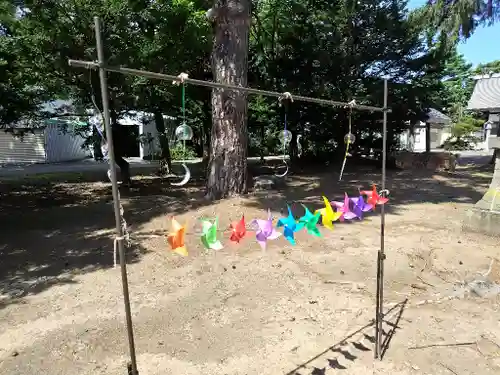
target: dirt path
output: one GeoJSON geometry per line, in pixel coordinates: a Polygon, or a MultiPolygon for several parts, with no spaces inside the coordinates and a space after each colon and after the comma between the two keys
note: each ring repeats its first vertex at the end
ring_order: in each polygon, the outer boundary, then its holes
{"type": "MultiPolygon", "coordinates": [[[[202,201],[197,187],[173,191],[156,180],[143,179],[137,191],[124,196],[125,208],[135,241],[129,252],[129,280],[140,375],[242,374],[249,375],[302,374],[500,374],[500,300],[471,297],[417,306],[418,301],[451,295],[454,281],[462,281],[487,270],[492,257],[500,258],[498,240],[460,232],[462,212],[479,197],[488,182],[488,172],[472,175],[470,171],[460,171],[456,176],[391,174],[389,184],[392,199],[387,220],[386,304],[389,311],[384,328],[387,337],[394,330],[384,361],[373,361],[373,329],[376,253],[380,243],[378,214],[359,222],[337,225],[333,233],[322,229],[323,238],[315,238],[304,232],[297,233],[297,246],[292,247],[282,238],[271,243],[266,254],[261,253],[252,235],[240,245],[231,246],[224,233],[226,248],[218,253],[204,253],[196,232],[197,218],[218,215],[222,229],[244,212],[247,219],[264,218],[267,206],[279,218],[290,201],[297,217],[302,214],[300,203],[319,209],[323,192],[332,199],[346,190],[353,194],[357,185],[367,186],[376,176],[369,173],[347,175],[345,186],[337,186],[332,175],[291,177],[287,189],[211,204],[202,201]],[[175,213],[180,222],[188,220],[191,230],[186,241],[191,255],[182,259],[168,252],[164,237],[150,236],[169,229],[167,214],[175,213]]],[[[47,184],[40,186],[18,186],[2,201],[4,230],[0,236],[0,373],[9,375],[126,374],[127,349],[119,269],[112,269],[112,216],[107,186],[99,184],[47,184]]]]}

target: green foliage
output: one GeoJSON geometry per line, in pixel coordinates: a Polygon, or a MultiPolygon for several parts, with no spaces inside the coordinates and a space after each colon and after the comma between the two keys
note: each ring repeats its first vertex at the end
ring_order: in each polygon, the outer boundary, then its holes
{"type": "MultiPolygon", "coordinates": [[[[254,21],[251,38],[251,53],[250,80],[252,85],[273,90],[299,92],[304,95],[348,101],[355,98],[357,102],[381,106],[383,102],[383,85],[380,77],[385,74],[391,77],[389,105],[394,110],[389,118],[391,135],[402,131],[406,120],[424,119],[426,109],[439,97],[438,93],[443,87],[441,80],[445,54],[421,38],[422,28],[407,17],[406,2],[394,0],[389,2],[369,1],[354,2],[345,0],[316,2],[312,5],[300,0],[279,1],[275,0],[265,0],[258,3],[254,10],[254,21]]],[[[332,152],[343,153],[343,138],[347,131],[348,120],[346,110],[342,108],[333,109],[307,103],[291,103],[288,109],[288,129],[303,135],[303,142],[313,146],[304,148],[304,153],[311,152],[317,157],[321,154],[331,159],[332,152]]],[[[360,136],[364,133],[371,134],[372,142],[381,130],[380,114],[354,112],[353,119],[355,133],[360,136]]],[[[274,115],[267,118],[267,123],[277,131],[283,126],[274,115]]],[[[278,117],[282,119],[285,109],[280,107],[278,117]]]]}
{"type": "MultiPolygon", "coordinates": [[[[383,76],[389,76],[389,105],[393,111],[389,117],[389,148],[397,147],[397,134],[406,129],[405,122],[423,120],[428,107],[447,108],[455,120],[461,116],[472,86],[470,79],[464,87],[462,76],[470,73],[470,66],[452,49],[444,48],[441,40],[425,39],[433,31],[417,17],[418,12],[408,13],[406,1],[342,0],[309,2],[304,0],[262,0],[253,2],[250,42],[249,86],[282,92],[287,91],[315,97],[383,106],[383,76]]],[[[71,98],[83,109],[101,105],[98,74],[88,70],[69,67],[66,59],[96,60],[93,17],[99,15],[104,25],[105,54],[109,64],[171,74],[188,73],[190,78],[210,80],[211,26],[205,15],[210,2],[182,0],[135,1],[55,0],[23,0],[24,11],[18,19],[14,17],[14,0],[1,0],[0,37],[0,113],[2,120],[36,112],[37,105],[49,94],[54,98],[71,98]],[[4,100],[19,95],[19,100],[4,100]]],[[[248,144],[250,156],[280,154],[282,150],[277,134],[284,128],[284,117],[287,112],[287,128],[296,135],[300,133],[303,154],[314,159],[341,157],[348,125],[348,110],[295,101],[280,106],[276,98],[249,96],[248,144]]],[[[181,118],[181,88],[168,82],[110,73],[108,77],[112,122],[131,109],[181,118]]],[[[186,115],[195,135],[189,153],[199,157],[208,149],[211,130],[211,91],[205,88],[187,85],[186,115]]],[[[354,111],[352,115],[353,130],[358,140],[352,148],[380,148],[381,114],[354,111]]],[[[159,132],[171,137],[176,124],[167,124],[159,132]]],[[[176,143],[171,150],[173,160],[180,157],[176,143]]],[[[291,142],[289,153],[293,153],[297,142],[291,142]]]]}
{"type": "Polygon", "coordinates": [[[447,41],[448,44],[454,45],[459,38],[469,38],[479,25],[490,25],[500,18],[500,0],[428,0],[426,6],[420,9],[421,15],[421,20],[433,28],[435,32],[439,33],[442,41],[447,41]]]}
{"type": "Polygon", "coordinates": [[[464,117],[452,127],[452,136],[458,138],[466,136],[473,132],[475,132],[482,128],[484,121],[473,118],[473,117],[468,116],[464,117]]]}
{"type": "Polygon", "coordinates": [[[500,73],[500,60],[497,60],[483,64],[479,64],[473,71],[473,73],[478,75],[496,73],[500,73]]]}
{"type": "Polygon", "coordinates": [[[457,52],[456,48],[451,50],[450,56],[446,63],[444,73],[444,89],[441,95],[443,95],[443,99],[442,103],[445,110],[446,114],[450,116],[455,123],[463,116],[469,100],[472,94],[474,87],[474,81],[472,78],[471,64],[466,61],[463,56],[457,52]]]}
{"type": "Polygon", "coordinates": [[[170,147],[170,149],[172,160],[191,160],[196,158],[197,156],[193,147],[186,145],[185,150],[184,148],[182,144],[183,143],[178,142],[176,143],[170,147]]]}
{"type": "Polygon", "coordinates": [[[22,55],[21,45],[17,39],[16,34],[19,28],[19,23],[15,16],[16,12],[16,8],[12,1],[0,0],[0,128],[4,128],[21,121],[28,122],[39,118],[39,107],[47,97],[44,88],[37,85],[37,80],[31,68],[31,61],[22,55]]]}
{"type": "Polygon", "coordinates": [[[444,142],[444,148],[447,150],[468,150],[473,149],[475,144],[482,140],[475,135],[476,132],[482,129],[484,121],[476,119],[470,116],[467,116],[462,118],[456,123],[452,126],[451,133],[451,137],[444,142]]]}

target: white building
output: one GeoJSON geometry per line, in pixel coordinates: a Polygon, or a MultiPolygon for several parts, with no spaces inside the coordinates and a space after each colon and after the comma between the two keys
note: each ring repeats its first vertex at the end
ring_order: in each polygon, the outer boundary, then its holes
{"type": "Polygon", "coordinates": [[[441,146],[451,135],[452,119],[434,108],[429,109],[427,114],[428,118],[425,122],[420,122],[413,127],[413,132],[409,129],[404,132],[400,135],[400,142],[403,149],[414,152],[422,152],[426,151],[427,133],[427,123],[429,124],[430,132],[429,141],[430,139],[430,148],[435,149],[441,146]]]}
{"type": "Polygon", "coordinates": [[[484,141],[488,149],[500,148],[500,73],[495,74],[481,75],[473,77],[476,81],[475,87],[468,104],[467,109],[477,111],[489,113],[488,121],[484,124],[484,141]]]}
{"type": "MultiPolygon", "coordinates": [[[[79,129],[88,127],[86,123],[67,117],[58,117],[55,118],[33,122],[22,121],[11,126],[5,131],[0,131],[0,164],[19,164],[42,163],[53,163],[84,159],[90,156],[90,151],[82,147],[86,138],[79,134],[79,129]]],[[[54,113],[64,107],[71,106],[71,103],[67,101],[56,100],[45,104],[43,110],[54,113]]]]}
{"type": "MultiPolygon", "coordinates": [[[[159,154],[161,150],[159,142],[159,134],[157,130],[154,114],[140,111],[130,111],[126,114],[121,116],[117,121],[119,125],[127,128],[128,140],[124,148],[127,157],[137,157],[150,160],[155,158],[159,154]]],[[[174,131],[173,126],[174,117],[163,115],[163,117],[168,138],[171,139],[174,131]]],[[[104,133],[104,129],[101,114],[92,116],[89,120],[90,123],[98,126],[100,131],[104,133]]]]}

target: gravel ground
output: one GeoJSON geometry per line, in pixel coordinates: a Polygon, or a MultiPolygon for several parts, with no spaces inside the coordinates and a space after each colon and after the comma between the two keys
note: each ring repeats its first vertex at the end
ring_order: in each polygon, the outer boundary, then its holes
{"type": "MultiPolygon", "coordinates": [[[[358,187],[367,188],[380,177],[370,169],[347,173],[339,185],[336,173],[290,175],[284,188],[213,203],[203,201],[199,180],[184,188],[173,188],[157,177],[138,178],[135,190],[121,192],[133,242],[127,250],[131,302],[140,375],[174,375],[376,374],[500,374],[500,299],[470,295],[446,300],[461,283],[488,269],[492,259],[500,259],[498,239],[461,232],[461,221],[465,210],[481,197],[491,179],[491,170],[483,168],[459,169],[455,175],[399,172],[389,173],[388,182],[391,198],[386,219],[385,336],[389,342],[383,361],[373,360],[373,328],[376,254],[380,244],[378,212],[362,221],[336,225],[334,232],[321,228],[322,238],[311,237],[305,231],[297,233],[297,246],[291,246],[282,238],[270,243],[266,253],[262,253],[251,233],[240,245],[230,245],[227,233],[221,233],[226,248],[217,253],[204,253],[199,240],[198,218],[218,216],[221,229],[244,213],[247,220],[265,217],[268,207],[276,218],[285,214],[287,201],[298,216],[303,214],[300,202],[313,209],[321,207],[321,194],[340,199],[344,191],[355,195],[358,187]],[[181,222],[188,221],[187,245],[190,255],[186,259],[169,252],[165,237],[172,213],[181,222]]],[[[59,182],[46,179],[40,182],[11,182],[1,185],[0,280],[0,373],[12,375],[125,374],[128,350],[119,269],[113,269],[113,217],[108,184],[85,182],[59,182]]],[[[500,264],[494,262],[488,278],[500,284],[500,264]]]]}

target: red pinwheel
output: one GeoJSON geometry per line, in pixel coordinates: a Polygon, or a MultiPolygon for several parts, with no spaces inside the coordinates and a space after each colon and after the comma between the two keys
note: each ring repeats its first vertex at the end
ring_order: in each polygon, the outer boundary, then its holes
{"type": "Polygon", "coordinates": [[[382,205],[388,202],[389,199],[385,197],[380,196],[377,191],[376,189],[376,185],[374,183],[372,186],[372,190],[370,191],[367,190],[359,192],[363,195],[367,195],[367,203],[371,205],[375,208],[377,204],[382,205]]]}
{"type": "Polygon", "coordinates": [[[236,221],[230,224],[231,233],[230,240],[239,243],[242,238],[246,235],[246,227],[245,222],[244,215],[243,215],[240,221],[236,221]]]}

